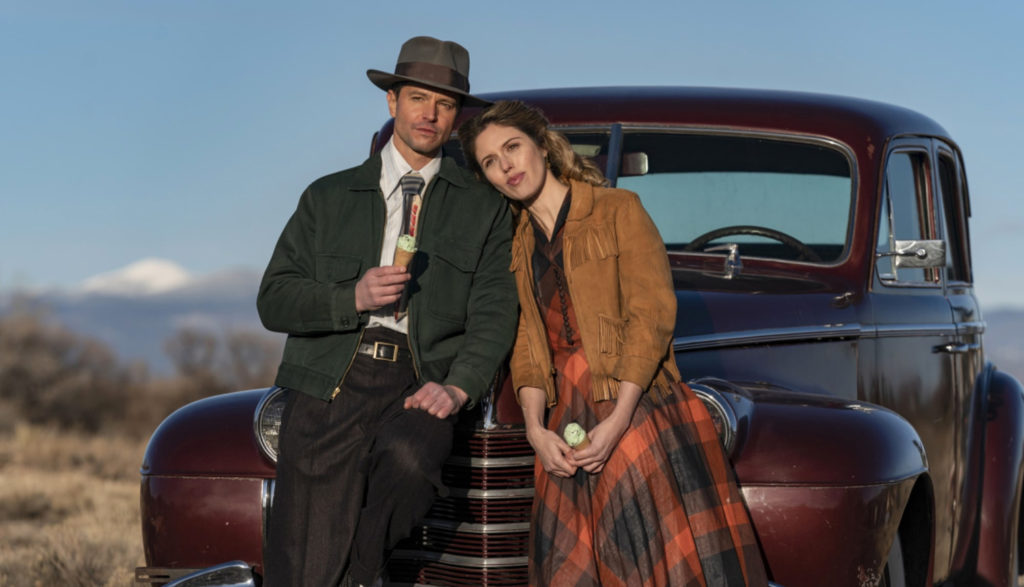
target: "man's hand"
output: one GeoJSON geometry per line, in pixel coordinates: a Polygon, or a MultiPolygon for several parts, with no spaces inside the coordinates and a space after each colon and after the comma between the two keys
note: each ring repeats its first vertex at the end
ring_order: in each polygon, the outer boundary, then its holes
{"type": "Polygon", "coordinates": [[[405,409],[419,409],[439,418],[444,419],[457,412],[468,402],[468,395],[456,386],[450,385],[443,385],[433,382],[428,382],[404,401],[405,409]]]}
{"type": "Polygon", "coordinates": [[[410,276],[406,268],[399,266],[382,266],[369,269],[357,283],[355,289],[356,312],[362,312],[375,310],[398,301],[410,276]]]}

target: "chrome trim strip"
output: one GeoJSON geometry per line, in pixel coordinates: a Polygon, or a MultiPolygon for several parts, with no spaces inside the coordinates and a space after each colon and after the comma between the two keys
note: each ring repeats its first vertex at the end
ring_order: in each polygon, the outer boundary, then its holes
{"type": "Polygon", "coordinates": [[[457,566],[479,568],[492,568],[525,566],[528,562],[528,556],[512,557],[472,557],[417,550],[396,550],[391,554],[391,559],[420,560],[426,560],[451,564],[457,566]]]}
{"type": "Polygon", "coordinates": [[[699,350],[699,349],[783,342],[834,340],[864,336],[864,331],[859,323],[764,329],[681,337],[674,338],[673,347],[675,351],[699,350]]]}
{"type": "Polygon", "coordinates": [[[530,456],[488,458],[466,457],[453,456],[448,458],[447,463],[460,466],[468,466],[476,468],[502,468],[525,467],[533,467],[535,462],[535,456],[529,455],[530,456]]]}
{"type": "Polygon", "coordinates": [[[455,497],[465,497],[484,500],[493,499],[522,498],[532,498],[535,490],[531,487],[523,489],[503,489],[485,490],[454,488],[450,488],[450,496],[455,497]]]}
{"type": "Polygon", "coordinates": [[[475,534],[507,534],[524,532],[528,532],[530,527],[530,522],[501,523],[493,524],[478,524],[431,518],[427,518],[421,525],[430,528],[437,528],[475,534]]]}
{"type": "Polygon", "coordinates": [[[876,332],[875,336],[879,338],[900,337],[937,336],[947,336],[954,337],[958,334],[954,323],[939,324],[882,324],[876,326],[876,332]]]}
{"type": "Polygon", "coordinates": [[[265,552],[267,545],[267,540],[270,518],[274,499],[276,484],[276,479],[263,479],[261,486],[261,491],[262,527],[262,545],[265,552]]]}
{"type": "Polygon", "coordinates": [[[955,324],[961,333],[968,334],[981,334],[985,332],[988,324],[984,321],[972,321],[970,322],[960,322],[955,324]]]}

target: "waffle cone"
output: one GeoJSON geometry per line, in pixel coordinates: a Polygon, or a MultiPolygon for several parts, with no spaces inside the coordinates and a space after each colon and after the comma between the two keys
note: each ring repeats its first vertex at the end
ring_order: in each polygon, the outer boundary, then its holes
{"type": "Polygon", "coordinates": [[[415,251],[410,251],[396,247],[393,264],[395,266],[400,266],[408,268],[415,253],[415,251]]]}
{"type": "Polygon", "coordinates": [[[584,437],[583,440],[574,446],[570,447],[576,450],[582,450],[588,447],[590,443],[589,437],[584,437]]]}

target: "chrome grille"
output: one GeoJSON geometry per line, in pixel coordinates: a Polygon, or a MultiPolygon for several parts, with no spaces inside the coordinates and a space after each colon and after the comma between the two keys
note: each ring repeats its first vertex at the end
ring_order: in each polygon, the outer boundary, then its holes
{"type": "Polygon", "coordinates": [[[445,466],[442,477],[450,492],[448,496],[436,499],[424,524],[419,528],[393,552],[388,566],[391,583],[446,586],[518,586],[527,584],[527,558],[530,514],[532,505],[534,460],[532,449],[526,441],[522,428],[491,430],[460,428],[456,431],[455,450],[445,466]]]}

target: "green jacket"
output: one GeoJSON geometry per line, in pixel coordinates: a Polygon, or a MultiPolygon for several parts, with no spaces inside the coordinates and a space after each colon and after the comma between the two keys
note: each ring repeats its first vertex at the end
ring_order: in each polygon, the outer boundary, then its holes
{"type": "MultiPolygon", "coordinates": [[[[410,346],[420,384],[431,381],[458,386],[469,395],[472,406],[486,390],[500,364],[509,352],[514,336],[518,305],[513,277],[509,269],[512,225],[510,209],[497,192],[481,183],[447,157],[427,191],[419,221],[418,251],[410,268],[408,319],[410,346]]],[[[368,269],[379,265],[385,219],[385,205],[379,187],[382,160],[378,153],[359,166],[318,179],[306,189],[278,241],[260,286],[257,302],[260,318],[267,329],[289,334],[275,383],[330,401],[351,364],[369,316],[355,310],[355,285],[368,269]]]]}

